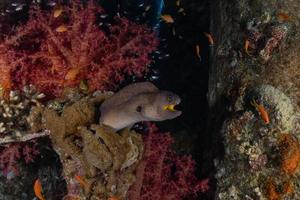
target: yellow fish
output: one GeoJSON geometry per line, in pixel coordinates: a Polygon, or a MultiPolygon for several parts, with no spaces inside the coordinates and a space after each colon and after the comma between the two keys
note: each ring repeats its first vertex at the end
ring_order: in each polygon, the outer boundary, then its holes
{"type": "Polygon", "coordinates": [[[37,179],[34,184],[34,192],[36,196],[39,200],[45,200],[45,199],[42,194],[42,187],[41,183],[39,179],[37,179]]]}
{"type": "Polygon", "coordinates": [[[53,17],[55,18],[59,17],[62,13],[63,11],[63,7],[61,6],[57,6],[54,11],[53,13],[53,17]]]}
{"type": "Polygon", "coordinates": [[[60,33],[68,31],[68,29],[66,25],[60,25],[60,26],[56,28],[56,32],[59,32],[60,33]]]}
{"type": "Polygon", "coordinates": [[[164,14],[166,15],[162,15],[161,18],[165,23],[174,23],[174,20],[172,16],[168,14],[164,14]]]}

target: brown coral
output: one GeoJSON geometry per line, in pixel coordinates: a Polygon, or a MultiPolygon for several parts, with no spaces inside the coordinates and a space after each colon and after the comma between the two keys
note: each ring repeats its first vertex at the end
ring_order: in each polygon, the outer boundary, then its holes
{"type": "Polygon", "coordinates": [[[295,174],[298,168],[300,160],[300,146],[298,140],[290,134],[282,134],[279,139],[279,145],[281,160],[281,168],[283,172],[290,175],[295,174]]]}
{"type": "Polygon", "coordinates": [[[65,105],[60,115],[55,111],[48,108],[41,111],[42,118],[45,128],[49,129],[51,133],[51,138],[54,148],[58,153],[62,162],[64,173],[68,187],[68,197],[72,196],[76,196],[83,200],[90,196],[90,199],[101,200],[113,196],[117,196],[121,198],[125,197],[127,191],[135,180],[134,172],[136,165],[141,158],[143,150],[142,140],[141,136],[133,131],[126,129],[119,134],[114,132],[111,128],[93,124],[97,122],[96,115],[97,105],[103,101],[106,97],[106,95],[95,97],[84,97],[76,102],[65,105]],[[83,192],[80,185],[75,177],[82,179],[85,183],[83,192]]]}

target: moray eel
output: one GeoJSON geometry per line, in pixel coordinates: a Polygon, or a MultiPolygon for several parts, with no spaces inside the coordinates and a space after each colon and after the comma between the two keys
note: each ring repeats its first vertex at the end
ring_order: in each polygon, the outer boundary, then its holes
{"type": "Polygon", "coordinates": [[[180,97],[172,92],[159,90],[156,86],[149,82],[141,82],[128,85],[119,91],[103,102],[100,108],[101,115],[100,119],[100,123],[112,127],[116,131],[117,131],[126,127],[129,127],[138,122],[145,121],[161,121],[175,118],[181,115],[182,112],[175,109],[175,106],[179,104],[181,101],[180,97]]]}

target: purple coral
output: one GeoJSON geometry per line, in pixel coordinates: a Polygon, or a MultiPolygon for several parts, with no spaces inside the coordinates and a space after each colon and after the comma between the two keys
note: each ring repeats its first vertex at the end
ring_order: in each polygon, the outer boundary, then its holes
{"type": "Polygon", "coordinates": [[[138,165],[136,172],[137,179],[134,185],[130,189],[128,193],[129,200],[179,200],[185,198],[194,199],[198,199],[197,195],[200,192],[204,192],[208,190],[208,179],[200,181],[194,176],[196,162],[189,156],[181,156],[172,151],[170,147],[173,142],[173,140],[169,133],[160,133],[155,125],[151,124],[149,126],[149,131],[144,138],[144,153],[142,161],[138,165]]]}

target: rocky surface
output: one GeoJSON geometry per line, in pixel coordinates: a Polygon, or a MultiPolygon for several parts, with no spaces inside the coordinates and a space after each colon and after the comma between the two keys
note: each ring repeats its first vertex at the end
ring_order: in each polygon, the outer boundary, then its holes
{"type": "Polygon", "coordinates": [[[223,153],[225,157],[215,160],[217,185],[216,199],[299,199],[299,151],[299,72],[298,68],[300,61],[298,56],[300,48],[298,44],[300,39],[299,31],[299,15],[297,11],[300,7],[299,1],[275,1],[213,1],[211,8],[212,17],[211,30],[217,43],[211,52],[212,58],[210,70],[209,91],[208,97],[211,111],[210,126],[213,133],[219,138],[223,148],[218,148],[218,152],[223,153]],[[253,106],[255,101],[257,106],[253,106]]]}

